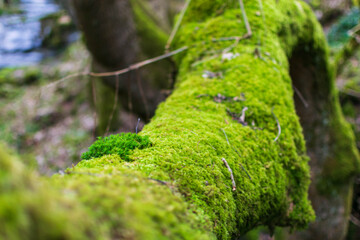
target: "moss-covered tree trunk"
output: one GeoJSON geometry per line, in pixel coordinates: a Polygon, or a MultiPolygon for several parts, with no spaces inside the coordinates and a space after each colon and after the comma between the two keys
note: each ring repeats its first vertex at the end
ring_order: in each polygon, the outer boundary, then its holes
{"type": "MultiPolygon", "coordinates": [[[[92,56],[92,72],[109,72],[125,68],[138,61],[160,55],[164,52],[164,48],[167,38],[166,32],[169,28],[169,19],[164,17],[169,11],[168,1],[160,0],[152,1],[150,6],[147,1],[141,0],[122,1],[104,0],[100,1],[94,0],[74,0],[72,2],[77,20],[84,35],[86,45],[92,56]],[[151,7],[157,8],[155,12],[151,7]]],[[[118,93],[123,107],[138,114],[144,118],[148,118],[153,114],[158,103],[165,99],[165,94],[160,90],[170,88],[169,80],[170,64],[164,61],[119,77],[118,93]]],[[[97,79],[95,87],[96,100],[95,105],[99,118],[98,127],[98,132],[101,136],[107,127],[114,103],[114,93],[116,88],[115,77],[106,77],[101,80],[97,79]]],[[[114,130],[120,126],[115,113],[110,128],[114,130]]]]}
{"type": "MultiPolygon", "coordinates": [[[[312,97],[311,115],[306,118],[299,110],[307,138],[311,127],[320,127],[309,142],[310,153],[325,157],[311,159],[322,163],[313,169],[313,174],[323,174],[318,186],[334,186],[337,181],[347,182],[357,168],[357,155],[351,133],[341,115],[327,58],[326,43],[320,27],[310,9],[302,1],[279,0],[245,1],[245,9],[252,31],[251,38],[239,39],[247,33],[238,0],[198,0],[192,1],[172,48],[188,47],[187,51],[175,57],[180,69],[174,93],[158,108],[154,117],[139,135],[122,135],[98,142],[86,156],[95,156],[67,170],[65,174],[41,181],[21,167],[17,161],[0,151],[0,236],[4,238],[21,239],[24,235],[30,239],[226,239],[236,238],[257,226],[304,228],[314,219],[314,212],[308,200],[308,188],[310,181],[308,162],[302,130],[295,108],[290,71],[296,66],[297,53],[308,52],[299,61],[305,75],[310,72],[316,76],[305,80],[318,90],[312,97]],[[326,144],[326,149],[316,151],[312,149],[320,143],[326,144]],[[152,145],[142,144],[146,139],[147,135],[152,145]],[[119,153],[101,156],[102,152],[119,153]]],[[[301,86],[303,78],[294,74],[294,84],[303,92],[312,90],[301,86]]]]}
{"type": "Polygon", "coordinates": [[[311,176],[312,182],[310,188],[309,195],[317,217],[315,222],[311,224],[307,231],[299,232],[293,235],[290,239],[345,239],[352,206],[353,185],[354,177],[359,171],[359,158],[352,129],[344,120],[338,100],[338,94],[334,82],[335,69],[339,66],[330,66],[328,58],[328,50],[312,39],[307,39],[300,48],[293,49],[290,60],[290,71],[294,86],[302,94],[301,98],[305,99],[306,103],[298,96],[294,97],[297,111],[304,131],[308,154],[310,156],[311,176]]]}

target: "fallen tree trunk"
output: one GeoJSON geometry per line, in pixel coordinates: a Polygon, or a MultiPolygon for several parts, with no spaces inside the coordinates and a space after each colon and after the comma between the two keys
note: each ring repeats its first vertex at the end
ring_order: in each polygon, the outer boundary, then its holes
{"type": "MultiPolygon", "coordinates": [[[[155,116],[139,135],[119,136],[119,145],[103,146],[99,151],[109,147],[121,152],[122,158],[115,154],[84,160],[61,176],[55,176],[49,181],[42,183],[25,170],[18,170],[17,162],[4,153],[0,154],[1,174],[0,201],[8,204],[0,204],[0,236],[5,238],[20,239],[23,231],[31,239],[63,238],[68,239],[215,239],[235,238],[260,225],[268,226],[272,229],[276,226],[288,226],[294,228],[306,228],[310,221],[314,220],[314,213],[306,195],[310,181],[308,162],[302,130],[295,109],[288,60],[295,51],[308,51],[317,62],[327,63],[326,44],[320,27],[310,9],[302,2],[285,0],[247,1],[241,12],[238,1],[224,1],[204,0],[192,2],[173,44],[173,48],[186,46],[187,50],[176,59],[179,65],[179,74],[175,91],[158,109],[155,116]],[[131,150],[127,146],[138,146],[142,136],[148,136],[153,145],[131,150]]],[[[353,149],[353,142],[339,110],[332,78],[321,78],[329,82],[324,93],[316,97],[327,99],[330,103],[326,109],[334,114],[325,116],[332,119],[331,128],[339,130],[333,146],[337,154],[346,152],[349,171],[342,172],[340,177],[349,178],[356,169],[357,154],[353,149]],[[338,145],[339,138],[348,140],[338,145]]],[[[335,166],[341,162],[336,154],[332,162],[335,166]]],[[[333,180],[339,177],[335,170],[329,173],[333,180]]]]}

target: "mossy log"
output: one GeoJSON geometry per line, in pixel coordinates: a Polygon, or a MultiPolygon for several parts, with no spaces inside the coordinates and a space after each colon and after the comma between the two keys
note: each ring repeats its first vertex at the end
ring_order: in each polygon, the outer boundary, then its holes
{"type": "MultiPolygon", "coordinates": [[[[302,130],[295,108],[289,62],[299,52],[309,52],[307,66],[316,77],[318,67],[326,75],[310,79],[320,92],[313,99],[314,109],[324,109],[325,117],[317,120],[332,119],[322,129],[333,129],[329,137],[332,158],[324,166],[332,166],[323,178],[326,184],[328,176],[334,182],[342,180],[346,182],[358,168],[357,155],[350,130],[342,118],[328,64],[326,44],[321,28],[308,6],[301,1],[285,0],[245,1],[245,8],[252,31],[251,38],[240,39],[233,36],[244,36],[247,32],[237,0],[198,0],[191,3],[174,43],[173,48],[187,46],[188,50],[176,58],[179,68],[179,74],[174,92],[158,109],[153,119],[144,128],[139,136],[148,136],[153,145],[143,149],[133,149],[123,160],[116,154],[84,160],[64,173],[45,180],[36,177],[5,153],[0,152],[0,237],[7,239],[229,239],[235,239],[257,226],[304,228],[314,219],[314,213],[309,201],[307,192],[310,181],[308,162],[302,130]],[[319,106],[315,99],[326,105],[319,106]],[[237,40],[227,41],[229,37],[237,40]]],[[[304,117],[305,133],[310,130],[311,124],[307,125],[304,117]]],[[[302,85],[304,78],[298,76],[296,84],[302,85]]],[[[314,117],[322,116],[315,112],[314,117]]]]}

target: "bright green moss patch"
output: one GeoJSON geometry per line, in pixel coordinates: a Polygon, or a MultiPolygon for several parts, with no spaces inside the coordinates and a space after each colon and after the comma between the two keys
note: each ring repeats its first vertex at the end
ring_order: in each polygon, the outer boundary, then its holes
{"type": "Polygon", "coordinates": [[[144,137],[137,134],[131,133],[120,133],[122,134],[113,135],[106,137],[98,137],[98,140],[93,143],[89,148],[88,151],[82,154],[81,159],[88,160],[92,158],[96,158],[100,157],[104,155],[116,154],[126,161],[130,161],[129,155],[131,150],[137,149],[143,149],[151,146],[151,142],[147,136],[144,137]]]}
{"type": "Polygon", "coordinates": [[[0,142],[0,239],[10,239],[14,240],[27,239],[103,239],[99,234],[92,218],[87,217],[81,205],[71,195],[63,194],[56,190],[56,186],[40,178],[21,163],[17,158],[5,151],[8,148],[0,142]]]}

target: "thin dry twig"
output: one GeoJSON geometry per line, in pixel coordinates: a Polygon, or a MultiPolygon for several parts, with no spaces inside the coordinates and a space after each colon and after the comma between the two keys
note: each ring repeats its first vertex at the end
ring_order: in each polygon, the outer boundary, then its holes
{"type": "Polygon", "coordinates": [[[229,146],[230,146],[230,144],[226,133],[224,129],[221,129],[224,134],[226,138],[226,140],[229,146]]]}
{"type": "Polygon", "coordinates": [[[241,122],[241,123],[245,124],[246,123],[245,120],[245,116],[246,112],[248,109],[248,107],[244,107],[242,111],[242,113],[239,119],[241,122]]]}
{"type": "Polygon", "coordinates": [[[89,74],[89,72],[80,72],[82,73],[77,73],[71,74],[65,77],[53,82],[46,85],[40,88],[40,91],[42,91],[42,89],[51,88],[52,86],[56,86],[66,81],[71,79],[72,78],[84,76],[88,76],[89,74]]]}
{"type": "Polygon", "coordinates": [[[349,96],[356,98],[360,98],[360,93],[356,91],[349,89],[341,89],[340,87],[339,92],[340,92],[349,96]]]}
{"type": "Polygon", "coordinates": [[[243,1],[244,0],[239,0],[239,2],[242,13],[245,24],[246,30],[247,30],[247,34],[250,38],[252,35],[252,31],[249,23],[248,20],[244,6],[243,1]]]}
{"type": "Polygon", "coordinates": [[[117,75],[121,75],[128,72],[135,70],[136,70],[142,67],[150,64],[167,58],[171,56],[175,55],[188,49],[189,47],[187,46],[185,46],[181,48],[157,57],[146,60],[129,66],[128,68],[123,69],[112,72],[108,72],[98,73],[90,72],[88,75],[96,77],[104,77],[117,75]]]}
{"type": "Polygon", "coordinates": [[[185,14],[191,1],[192,0],[187,0],[185,6],[184,6],[178,19],[175,26],[172,31],[170,36],[165,47],[165,50],[167,53],[175,36],[179,28],[185,14]]]}
{"type": "Polygon", "coordinates": [[[150,64],[153,63],[157,62],[170,57],[174,55],[178,54],[188,49],[188,45],[183,47],[178,49],[160,56],[142,61],[129,66],[128,68],[123,69],[111,72],[103,72],[99,73],[86,71],[85,72],[75,73],[69,75],[65,77],[48,84],[40,88],[40,90],[56,86],[64,82],[76,77],[85,76],[102,77],[119,76],[126,73],[133,71],[150,64]]]}
{"type": "Polygon", "coordinates": [[[309,105],[299,90],[293,85],[293,88],[295,92],[298,96],[300,100],[301,100],[305,107],[306,108],[308,108],[309,105]]]}
{"type": "MultiPolygon", "coordinates": [[[[247,175],[252,182],[252,179],[250,175],[249,174],[241,163],[239,163],[239,164],[243,170],[247,175]]],[[[234,151],[238,154],[239,158],[241,158],[241,156],[239,152],[233,147],[232,147],[234,151]]]]}
{"type": "Polygon", "coordinates": [[[106,136],[109,132],[112,120],[113,120],[113,117],[117,107],[118,101],[119,82],[119,77],[117,74],[116,77],[115,90],[114,103],[113,108],[110,116],[108,122],[107,127],[105,133],[106,136]]]}
{"type": "Polygon", "coordinates": [[[235,40],[236,41],[238,41],[243,40],[251,37],[247,34],[246,34],[242,36],[232,36],[228,37],[214,38],[210,41],[214,42],[229,41],[235,40]]]}
{"type": "MultiPolygon", "coordinates": [[[[226,133],[224,129],[221,129],[225,136],[227,141],[228,145],[232,147],[232,148],[238,155],[241,160],[241,156],[239,152],[232,146],[231,145],[229,141],[226,133]]],[[[239,163],[244,172],[245,172],[251,181],[252,181],[252,179],[248,172],[246,170],[241,163],[239,163]]]]}
{"type": "Polygon", "coordinates": [[[276,142],[279,138],[281,134],[281,126],[278,119],[274,113],[273,111],[274,107],[273,107],[271,111],[277,123],[278,131],[278,133],[276,137],[273,141],[276,142]]]}
{"type": "Polygon", "coordinates": [[[65,174],[69,175],[73,174],[80,175],[84,175],[98,177],[109,177],[113,175],[111,174],[98,174],[87,172],[81,172],[69,171],[65,171],[65,174]]]}
{"type": "Polygon", "coordinates": [[[136,134],[138,134],[138,127],[140,122],[140,118],[138,118],[138,122],[137,123],[136,128],[135,131],[136,129],[136,134]]]}
{"type": "MultiPolygon", "coordinates": [[[[47,88],[57,85],[73,78],[82,76],[105,77],[115,76],[117,75],[119,76],[126,73],[136,70],[145,66],[162,60],[178,54],[185,51],[189,49],[191,47],[185,46],[183,47],[168,53],[143,61],[133,64],[126,68],[110,72],[100,72],[102,73],[91,72],[85,71],[87,72],[74,73],[44,86],[40,89],[47,88]]],[[[249,38],[250,37],[247,33],[245,35],[241,37],[236,37],[238,36],[220,38],[211,40],[212,42],[223,41],[230,41],[234,40],[238,41],[249,38]]],[[[192,47],[197,45],[198,44],[194,44],[192,47]]],[[[202,44],[206,41],[199,43],[202,44]]]]}
{"type": "Polygon", "coordinates": [[[162,185],[168,186],[167,185],[168,183],[164,181],[156,179],[150,178],[147,179],[153,181],[154,181],[161,184],[162,185]]]}
{"type": "Polygon", "coordinates": [[[233,174],[232,170],[229,165],[225,159],[226,158],[222,158],[222,160],[230,173],[230,175],[232,183],[232,190],[235,191],[236,191],[236,185],[233,174]]]}

